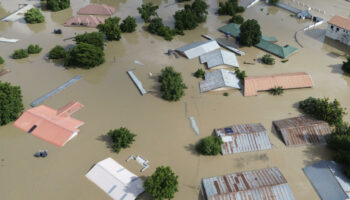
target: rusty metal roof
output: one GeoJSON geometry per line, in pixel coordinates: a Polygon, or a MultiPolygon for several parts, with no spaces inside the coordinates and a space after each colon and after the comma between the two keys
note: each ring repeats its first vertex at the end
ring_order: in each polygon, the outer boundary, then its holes
{"type": "Polygon", "coordinates": [[[255,124],[247,124],[235,125],[228,127],[217,129],[215,129],[216,134],[221,137],[224,143],[221,147],[221,151],[223,155],[237,153],[262,150],[271,149],[271,145],[267,130],[266,130],[262,124],[257,123],[255,124]]]}
{"type": "Polygon", "coordinates": [[[294,200],[292,192],[286,180],[277,167],[272,168],[268,168],[251,171],[243,172],[227,175],[219,176],[208,178],[202,179],[201,189],[204,199],[209,200],[267,200],[265,199],[274,200],[294,200]]]}
{"type": "Polygon", "coordinates": [[[332,133],[330,127],[327,122],[314,119],[306,116],[297,117],[276,121],[272,121],[278,131],[280,132],[286,145],[289,146],[294,146],[310,144],[324,144],[326,141],[326,136],[332,133]]]}
{"type": "Polygon", "coordinates": [[[269,90],[276,87],[281,87],[284,89],[300,88],[311,87],[313,86],[313,82],[311,76],[308,74],[304,72],[300,72],[296,73],[292,73],[280,74],[265,76],[256,76],[246,77],[244,80],[244,96],[256,96],[258,91],[264,91],[269,90]]]}

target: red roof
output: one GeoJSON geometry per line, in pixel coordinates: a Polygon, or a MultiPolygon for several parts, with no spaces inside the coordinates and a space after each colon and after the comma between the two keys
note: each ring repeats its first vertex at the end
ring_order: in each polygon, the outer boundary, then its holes
{"type": "Polygon", "coordinates": [[[328,22],[329,23],[337,26],[346,30],[350,30],[350,19],[345,17],[339,16],[335,16],[331,18],[328,22]]]}
{"type": "Polygon", "coordinates": [[[71,102],[62,108],[58,110],[56,110],[47,106],[43,105],[30,109],[24,112],[20,117],[14,124],[16,127],[52,144],[62,147],[67,142],[79,133],[79,129],[77,129],[85,123],[83,122],[71,117],[72,114],[77,111],[84,107],[83,105],[78,102],[71,102]]]}
{"type": "Polygon", "coordinates": [[[64,25],[67,26],[77,26],[94,27],[92,28],[99,26],[97,25],[101,23],[103,24],[105,20],[106,19],[102,17],[98,17],[91,15],[85,15],[83,16],[75,16],[66,21],[64,25]]]}
{"type": "Polygon", "coordinates": [[[106,15],[110,16],[114,14],[115,12],[115,8],[108,6],[104,4],[91,4],[87,6],[80,9],[77,13],[77,14],[82,15],[106,15]]]}

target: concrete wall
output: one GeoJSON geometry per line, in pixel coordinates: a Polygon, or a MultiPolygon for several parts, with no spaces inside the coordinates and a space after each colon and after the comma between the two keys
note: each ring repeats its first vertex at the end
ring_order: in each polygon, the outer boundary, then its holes
{"type": "Polygon", "coordinates": [[[343,29],[332,24],[328,24],[326,35],[328,37],[332,39],[340,41],[340,42],[345,44],[349,46],[350,46],[350,31],[348,30],[343,29]]]}

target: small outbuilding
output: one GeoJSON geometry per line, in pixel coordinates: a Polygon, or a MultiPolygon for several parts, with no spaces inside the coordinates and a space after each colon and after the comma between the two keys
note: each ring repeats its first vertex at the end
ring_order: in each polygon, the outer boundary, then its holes
{"type": "Polygon", "coordinates": [[[334,16],[328,21],[328,25],[327,29],[326,34],[327,37],[340,42],[346,45],[350,46],[350,18],[348,18],[340,16],[334,16]]]}
{"type": "Polygon", "coordinates": [[[109,16],[113,15],[116,11],[115,8],[108,6],[104,4],[90,4],[78,10],[77,14],[82,15],[104,15],[109,16]]]}
{"type": "Polygon", "coordinates": [[[202,55],[220,48],[218,44],[215,40],[208,40],[210,41],[202,42],[195,42],[188,45],[186,45],[177,49],[175,49],[176,51],[185,56],[189,59],[192,59],[198,57],[202,55]]]}
{"type": "Polygon", "coordinates": [[[94,28],[98,26],[100,24],[104,24],[105,20],[106,19],[102,17],[98,17],[93,15],[83,15],[79,16],[75,16],[67,20],[64,24],[64,26],[76,26],[89,27],[94,28]]]}
{"type": "Polygon", "coordinates": [[[240,81],[237,77],[234,71],[232,71],[224,69],[218,69],[213,71],[205,73],[205,80],[204,80],[199,83],[200,91],[201,93],[211,91],[216,91],[234,89],[239,89],[241,88],[240,83],[240,81]]]}
{"type": "Polygon", "coordinates": [[[239,67],[239,63],[238,62],[235,54],[225,50],[217,49],[217,50],[210,52],[200,56],[200,62],[203,63],[201,64],[206,63],[209,69],[223,67],[227,66],[230,67],[239,67]]]}
{"type": "Polygon", "coordinates": [[[143,184],[143,181],[138,177],[134,174],[129,171],[121,165],[111,158],[106,159],[101,161],[96,164],[86,175],[87,178],[94,183],[114,200],[135,200],[140,193],[144,192],[143,184]]]}

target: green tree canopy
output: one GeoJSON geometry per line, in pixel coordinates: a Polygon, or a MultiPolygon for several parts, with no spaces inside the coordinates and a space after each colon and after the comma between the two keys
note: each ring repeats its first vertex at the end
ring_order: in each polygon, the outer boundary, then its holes
{"type": "Polygon", "coordinates": [[[177,101],[185,94],[184,90],[186,86],[183,82],[182,78],[181,73],[177,72],[175,72],[173,67],[169,66],[161,70],[161,74],[159,78],[159,82],[161,83],[161,90],[163,93],[163,99],[170,101],[177,101]]]}
{"type": "Polygon", "coordinates": [[[238,5],[238,0],[229,0],[225,2],[220,2],[219,5],[218,14],[221,15],[228,15],[233,16],[237,13],[242,12],[244,12],[245,9],[243,7],[239,6],[238,5]]]}
{"type": "Polygon", "coordinates": [[[67,53],[65,49],[64,48],[64,47],[57,45],[55,47],[50,50],[49,54],[49,58],[52,59],[58,59],[65,58],[67,53]]]}
{"type": "Polygon", "coordinates": [[[260,29],[260,25],[258,24],[257,20],[253,19],[250,19],[246,21],[240,26],[240,30],[239,39],[240,44],[247,46],[252,46],[259,43],[261,38],[262,33],[261,33],[260,29]]]}
{"type": "Polygon", "coordinates": [[[103,51],[104,47],[104,35],[102,33],[98,32],[90,32],[92,33],[87,33],[81,34],[76,36],[74,40],[77,43],[75,44],[86,43],[91,44],[102,49],[103,51]]]}
{"type": "Polygon", "coordinates": [[[161,18],[157,17],[158,18],[153,18],[150,22],[149,26],[147,28],[150,33],[156,34],[163,37],[167,40],[172,40],[174,35],[175,35],[175,31],[170,29],[170,27],[166,26],[165,27],[161,18]]]}
{"type": "Polygon", "coordinates": [[[33,8],[29,10],[24,14],[24,18],[27,24],[28,23],[32,24],[41,23],[45,21],[45,19],[44,17],[38,8],[33,8]]]}
{"type": "Polygon", "coordinates": [[[235,73],[238,79],[241,79],[239,80],[244,81],[244,78],[247,77],[246,73],[243,69],[242,72],[240,69],[236,68],[235,71],[235,73]]]}
{"type": "Polygon", "coordinates": [[[12,56],[13,59],[20,59],[28,57],[28,53],[26,49],[18,49],[20,50],[15,50],[12,56]]]}
{"type": "Polygon", "coordinates": [[[275,64],[275,59],[269,54],[265,54],[262,58],[262,62],[265,64],[271,65],[275,64]]]}
{"type": "Polygon", "coordinates": [[[108,132],[108,136],[110,136],[112,140],[113,144],[113,146],[112,147],[115,152],[119,153],[122,147],[123,148],[127,148],[135,141],[134,138],[136,135],[130,132],[127,128],[122,127],[118,129],[111,130],[108,132]]]}
{"type": "Polygon", "coordinates": [[[192,4],[190,8],[192,12],[196,14],[197,20],[196,18],[197,23],[201,23],[206,21],[207,14],[208,14],[207,10],[209,6],[208,6],[206,2],[202,0],[195,0],[192,4]]]}
{"type": "Polygon", "coordinates": [[[107,19],[106,19],[104,24],[99,24],[97,27],[98,30],[106,35],[107,40],[120,40],[122,32],[119,25],[120,19],[119,17],[111,17],[107,19]]]}
{"type": "Polygon", "coordinates": [[[128,17],[124,19],[120,26],[120,28],[122,32],[126,32],[130,33],[135,31],[137,26],[136,21],[137,20],[133,17],[129,16],[128,17]]]}
{"type": "Polygon", "coordinates": [[[174,173],[169,166],[165,167],[163,166],[159,166],[161,167],[157,167],[155,172],[144,182],[144,188],[146,192],[150,193],[155,200],[171,199],[174,198],[174,194],[178,191],[178,176],[174,174],[174,173]]]}
{"type": "Polygon", "coordinates": [[[203,69],[199,69],[193,74],[196,78],[200,78],[204,79],[205,77],[205,71],[203,69]]]}
{"type": "Polygon", "coordinates": [[[196,0],[190,5],[185,5],[184,9],[175,12],[174,16],[175,22],[175,30],[176,28],[180,34],[183,30],[191,30],[197,27],[199,23],[205,22],[206,21],[206,17],[208,13],[207,11],[208,5],[202,0],[196,0]]]}
{"type": "Polygon", "coordinates": [[[21,89],[17,86],[13,86],[9,83],[4,83],[0,81],[0,126],[5,125],[12,121],[16,120],[20,115],[23,111],[24,107],[23,108],[21,89]]]}
{"type": "Polygon", "coordinates": [[[140,15],[141,13],[141,17],[146,23],[150,22],[152,16],[158,16],[156,11],[159,7],[157,5],[153,5],[153,3],[149,3],[145,4],[142,4],[141,7],[139,7],[137,8],[140,15]]]}
{"type": "Polygon", "coordinates": [[[220,153],[221,151],[221,146],[223,143],[222,139],[220,137],[216,136],[209,136],[202,139],[197,143],[196,148],[197,152],[203,155],[216,155],[220,153]]]}
{"type": "Polygon", "coordinates": [[[46,7],[48,10],[57,11],[63,10],[70,7],[70,0],[46,0],[46,7]]]}
{"type": "Polygon", "coordinates": [[[65,66],[73,66],[82,68],[87,69],[92,68],[101,64],[105,61],[104,57],[104,53],[102,49],[98,47],[91,44],[83,43],[81,43],[76,45],[73,49],[68,52],[67,55],[65,59],[65,66]]]}
{"type": "Polygon", "coordinates": [[[236,15],[232,16],[232,18],[228,21],[231,23],[242,24],[244,22],[244,18],[242,16],[238,15],[236,15]]]}
{"type": "Polygon", "coordinates": [[[279,2],[279,0],[269,0],[269,4],[272,4],[273,5],[279,2]]]}
{"type": "Polygon", "coordinates": [[[3,58],[0,56],[0,64],[3,64],[4,62],[3,58]]]}
{"type": "Polygon", "coordinates": [[[42,50],[42,48],[38,45],[37,44],[35,45],[32,44],[28,46],[27,50],[29,54],[37,54],[41,52],[42,50]]]}
{"type": "Polygon", "coordinates": [[[344,72],[349,73],[350,73],[350,56],[347,56],[347,61],[343,62],[342,69],[344,72]]]}

